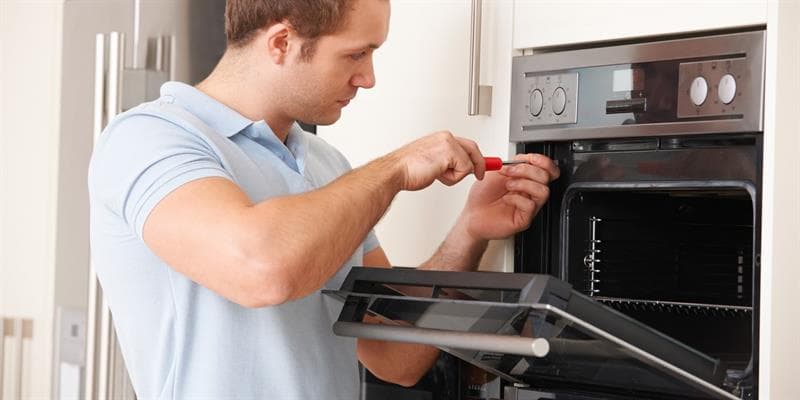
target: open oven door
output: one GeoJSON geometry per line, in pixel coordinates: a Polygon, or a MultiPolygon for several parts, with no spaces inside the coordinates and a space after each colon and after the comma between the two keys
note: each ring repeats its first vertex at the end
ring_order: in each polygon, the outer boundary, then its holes
{"type": "Polygon", "coordinates": [[[496,273],[492,272],[454,272],[426,271],[402,268],[353,268],[339,291],[324,291],[344,301],[344,306],[338,321],[333,326],[334,333],[343,336],[432,345],[513,383],[538,388],[576,387],[638,397],[661,397],[739,399],[723,387],[725,368],[720,362],[573,290],[569,284],[549,275],[496,273]],[[380,324],[362,322],[367,314],[377,319],[380,324]]]}

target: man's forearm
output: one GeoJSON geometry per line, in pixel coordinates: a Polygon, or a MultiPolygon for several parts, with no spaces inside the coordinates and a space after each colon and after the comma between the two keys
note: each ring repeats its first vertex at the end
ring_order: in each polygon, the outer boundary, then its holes
{"type": "MultiPolygon", "coordinates": [[[[438,357],[439,350],[431,346],[373,340],[359,339],[358,344],[359,357],[377,377],[405,386],[413,386],[432,366],[438,357]]],[[[432,270],[463,271],[476,269],[487,247],[488,241],[472,238],[467,232],[463,223],[459,221],[448,234],[435,253],[418,268],[432,270]]],[[[372,323],[381,323],[377,319],[369,318],[367,322],[372,323]]]]}
{"type": "Polygon", "coordinates": [[[465,271],[477,269],[481,259],[488,245],[488,241],[474,238],[469,235],[461,219],[454,226],[432,256],[418,268],[419,269],[453,271],[465,271]]]}
{"type": "Polygon", "coordinates": [[[249,218],[250,232],[255,234],[253,246],[258,249],[258,255],[273,264],[278,279],[286,283],[291,289],[288,300],[302,297],[319,289],[339,268],[356,249],[370,230],[385,212],[400,188],[396,172],[396,161],[382,158],[354,170],[321,189],[299,195],[274,198],[255,205],[249,218]]]}

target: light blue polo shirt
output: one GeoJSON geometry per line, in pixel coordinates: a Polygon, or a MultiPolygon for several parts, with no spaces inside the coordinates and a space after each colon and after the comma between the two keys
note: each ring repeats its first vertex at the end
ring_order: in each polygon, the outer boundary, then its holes
{"type": "MultiPolygon", "coordinates": [[[[284,145],[263,121],[253,122],[189,85],[170,81],[161,87],[161,98],[123,113],[109,124],[96,146],[89,169],[92,260],[113,316],[122,352],[135,389],[140,399],[357,399],[359,389],[354,339],[336,337],[331,330],[342,304],[318,292],[278,306],[250,309],[237,305],[174,271],[146,247],[142,239],[143,225],[153,207],[171,191],[188,182],[205,177],[223,177],[237,183],[255,203],[276,196],[306,192],[325,185],[350,169],[348,161],[328,143],[294,125],[284,145]]],[[[379,246],[373,232],[325,287],[338,288],[351,266],[361,264],[363,254],[379,246]]]]}

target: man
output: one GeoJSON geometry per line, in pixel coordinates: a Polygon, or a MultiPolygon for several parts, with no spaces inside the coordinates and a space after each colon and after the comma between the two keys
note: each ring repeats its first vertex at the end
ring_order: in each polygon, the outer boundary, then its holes
{"type": "Polygon", "coordinates": [[[548,195],[547,184],[558,176],[558,168],[543,155],[518,155],[528,163],[488,175],[477,144],[446,132],[433,133],[352,171],[344,158],[324,141],[299,129],[295,121],[324,125],[334,123],[358,89],[375,85],[371,56],[387,37],[390,8],[389,0],[228,0],[226,15],[227,51],[212,74],[195,88],[171,81],[162,87],[162,98],[127,111],[111,123],[98,144],[90,167],[92,255],[113,316],[123,354],[139,398],[264,399],[354,399],[358,397],[357,358],[379,378],[411,386],[432,366],[438,351],[424,346],[334,337],[330,329],[342,305],[320,294],[322,287],[337,287],[353,265],[390,266],[371,230],[399,191],[423,189],[437,180],[452,186],[470,173],[482,180],[473,185],[462,214],[435,254],[421,268],[474,270],[489,240],[507,237],[526,228],[548,195]]]}

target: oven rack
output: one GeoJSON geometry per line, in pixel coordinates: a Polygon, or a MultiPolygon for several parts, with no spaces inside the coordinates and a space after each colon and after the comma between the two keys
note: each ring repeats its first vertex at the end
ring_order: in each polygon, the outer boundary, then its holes
{"type": "Polygon", "coordinates": [[[747,306],[725,305],[714,304],[694,303],[668,301],[633,299],[611,297],[595,296],[593,299],[623,312],[628,311],[658,311],[689,316],[730,317],[750,316],[754,308],[747,306]]]}

